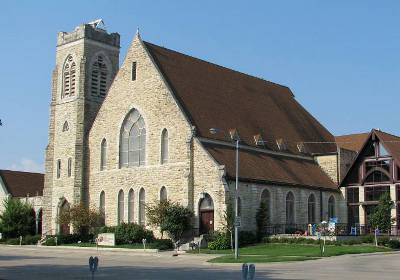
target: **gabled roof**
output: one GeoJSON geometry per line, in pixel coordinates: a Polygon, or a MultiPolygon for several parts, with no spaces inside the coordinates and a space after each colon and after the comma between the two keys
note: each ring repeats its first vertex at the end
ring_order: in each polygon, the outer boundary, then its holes
{"type": "Polygon", "coordinates": [[[369,133],[349,134],[350,135],[335,136],[336,142],[339,147],[345,149],[358,152],[360,151],[364,144],[367,140],[370,133],[368,132],[369,133]]]}
{"type": "MultiPolygon", "coordinates": [[[[368,144],[373,137],[377,137],[379,141],[387,151],[393,158],[395,160],[395,164],[400,168],[400,137],[378,130],[372,129],[370,133],[366,134],[366,136],[362,145],[358,150],[358,155],[353,161],[347,173],[343,178],[340,184],[342,186],[353,170],[355,165],[359,160],[362,155],[364,150],[367,148],[368,144]]],[[[347,135],[347,136],[350,141],[351,135],[347,135]]],[[[358,137],[356,133],[356,138],[358,137]]]]}
{"type": "MultiPolygon", "coordinates": [[[[241,181],[260,182],[276,185],[288,185],[302,187],[306,187],[337,190],[337,185],[323,172],[318,164],[312,159],[307,160],[299,158],[291,157],[274,156],[249,150],[245,150],[241,149],[239,153],[239,177],[241,181]]],[[[208,151],[219,163],[225,164],[227,176],[231,179],[235,178],[235,148],[226,146],[207,143],[202,143],[208,151]]]]}
{"type": "Polygon", "coordinates": [[[43,196],[44,180],[44,174],[18,171],[4,170],[0,170],[0,176],[3,181],[8,192],[10,193],[12,197],[26,197],[27,195],[32,196],[43,196]]]}
{"type": "Polygon", "coordinates": [[[177,99],[192,123],[196,128],[197,136],[222,140],[227,138],[222,134],[211,135],[208,129],[217,127],[224,130],[237,129],[243,144],[255,146],[254,135],[260,135],[265,142],[267,149],[277,150],[276,139],[283,139],[291,153],[299,153],[296,145],[300,142],[318,142],[316,143],[307,143],[307,150],[311,153],[323,154],[337,152],[335,140],[332,134],[325,128],[297,102],[289,88],[217,65],[149,43],[143,42],[173,91],[177,99]]]}
{"type": "MultiPolygon", "coordinates": [[[[163,75],[179,104],[183,109],[191,124],[196,126],[196,137],[223,141],[227,141],[228,136],[222,133],[210,134],[210,128],[218,128],[226,132],[232,129],[237,129],[242,145],[256,147],[255,135],[264,140],[264,149],[278,151],[276,141],[282,138],[287,148],[286,153],[301,155],[297,145],[305,142],[305,152],[313,154],[321,154],[336,153],[337,149],[333,135],[326,129],[296,101],[289,88],[217,65],[143,41],[145,46],[163,75]]],[[[307,186],[335,188],[334,184],[316,163],[311,160],[282,158],[262,153],[241,151],[240,161],[241,179],[265,181],[307,186]]],[[[232,151],[225,147],[208,144],[205,147],[218,163],[225,166],[229,177],[234,175],[232,151]]]]}

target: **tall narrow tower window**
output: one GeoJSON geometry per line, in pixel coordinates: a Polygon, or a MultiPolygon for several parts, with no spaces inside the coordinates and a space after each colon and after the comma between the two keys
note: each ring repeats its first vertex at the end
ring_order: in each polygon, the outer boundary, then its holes
{"type": "Polygon", "coordinates": [[[57,171],[56,175],[57,173],[57,178],[60,178],[61,174],[61,161],[59,158],[57,161],[57,171]]]}
{"type": "Polygon", "coordinates": [[[67,97],[73,96],[75,95],[76,83],[76,65],[71,55],[69,55],[66,60],[63,70],[63,81],[62,98],[67,97]]]}
{"type": "Polygon", "coordinates": [[[106,139],[103,139],[101,143],[101,155],[100,170],[104,170],[106,169],[107,161],[107,143],[106,139]]]}
{"type": "Polygon", "coordinates": [[[161,140],[161,164],[169,163],[168,162],[168,133],[167,129],[165,129],[162,131],[161,140]]]}
{"type": "Polygon", "coordinates": [[[68,162],[67,171],[68,177],[71,177],[72,173],[72,158],[68,158],[68,162]]]}
{"type": "Polygon", "coordinates": [[[104,56],[100,55],[98,55],[92,65],[91,74],[91,95],[94,97],[105,97],[106,93],[108,89],[109,71],[104,56]]]}
{"type": "Polygon", "coordinates": [[[132,62],[131,77],[132,81],[135,81],[136,79],[137,64],[136,62],[132,62]]]}

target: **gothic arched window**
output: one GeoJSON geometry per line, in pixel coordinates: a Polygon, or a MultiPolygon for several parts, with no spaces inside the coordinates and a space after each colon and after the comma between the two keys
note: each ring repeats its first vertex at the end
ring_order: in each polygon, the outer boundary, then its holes
{"type": "Polygon", "coordinates": [[[294,224],[295,222],[295,217],[294,219],[295,212],[295,200],[294,196],[292,192],[289,192],[286,196],[286,224],[294,224]]]}
{"type": "Polygon", "coordinates": [[[62,131],[64,132],[69,130],[69,125],[67,121],[65,121],[63,125],[62,131]]]}
{"type": "Polygon", "coordinates": [[[315,217],[316,215],[316,202],[314,194],[311,194],[308,199],[308,223],[310,224],[314,224],[316,221],[315,217]]]}
{"type": "Polygon", "coordinates": [[[76,65],[71,55],[69,55],[66,60],[63,69],[63,81],[62,98],[66,97],[73,96],[75,95],[76,83],[76,65]]]}
{"type": "Polygon", "coordinates": [[[161,140],[161,164],[169,163],[168,162],[169,153],[168,140],[168,131],[169,130],[165,129],[162,131],[161,140]]]}
{"type": "Polygon", "coordinates": [[[118,224],[120,224],[124,222],[124,194],[123,190],[120,190],[118,194],[118,224]]]}
{"type": "Polygon", "coordinates": [[[120,167],[127,167],[140,166],[145,165],[145,156],[146,136],[146,132],[145,123],[143,118],[139,112],[134,108],[126,117],[123,123],[121,128],[120,141],[120,167]]]}
{"type": "Polygon", "coordinates": [[[261,198],[261,203],[264,203],[266,207],[267,211],[266,219],[267,223],[270,221],[270,208],[271,210],[270,203],[271,205],[270,198],[270,192],[266,189],[262,191],[261,198]]]}
{"type": "Polygon", "coordinates": [[[94,97],[105,97],[108,87],[109,74],[109,70],[106,63],[105,62],[105,57],[102,55],[98,55],[94,61],[92,65],[91,72],[91,95],[94,97]]]}
{"type": "Polygon", "coordinates": [[[160,201],[167,201],[167,189],[163,186],[160,191],[160,201]]]}
{"type": "Polygon", "coordinates": [[[331,195],[328,201],[328,219],[335,217],[335,198],[332,196],[331,195]]]}
{"type": "Polygon", "coordinates": [[[145,191],[142,187],[139,192],[139,224],[144,226],[145,224],[145,191]]]}
{"type": "Polygon", "coordinates": [[[102,221],[103,219],[103,223],[104,225],[105,217],[105,193],[103,190],[100,194],[99,209],[99,211],[101,215],[102,221]]]}
{"type": "Polygon", "coordinates": [[[103,139],[101,143],[101,153],[100,166],[100,170],[104,170],[106,169],[107,161],[107,143],[106,139],[103,139]]]}
{"type": "Polygon", "coordinates": [[[134,221],[134,190],[132,189],[131,188],[128,194],[128,221],[129,223],[133,223],[134,221]]]}

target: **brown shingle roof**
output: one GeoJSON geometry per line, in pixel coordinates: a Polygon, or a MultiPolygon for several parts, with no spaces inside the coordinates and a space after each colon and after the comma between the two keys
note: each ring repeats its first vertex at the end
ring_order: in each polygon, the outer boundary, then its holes
{"type": "Polygon", "coordinates": [[[362,147],[367,140],[370,133],[361,133],[357,134],[354,134],[338,136],[335,136],[336,142],[339,147],[345,149],[354,151],[359,152],[362,147]]]}
{"type": "MultiPolygon", "coordinates": [[[[240,150],[239,157],[239,176],[241,180],[262,181],[273,184],[278,184],[313,187],[331,189],[337,190],[337,186],[322,170],[315,161],[277,156],[246,150],[240,150]]],[[[235,148],[207,143],[203,144],[210,154],[219,162],[224,163],[228,177],[235,178],[235,148]]]]}
{"type": "Polygon", "coordinates": [[[396,160],[399,167],[400,167],[400,137],[384,132],[376,130],[374,130],[375,133],[378,137],[386,149],[389,154],[396,160]]]}
{"type": "Polygon", "coordinates": [[[260,134],[263,140],[267,141],[266,147],[273,150],[277,149],[276,140],[282,138],[287,144],[289,150],[294,153],[298,153],[297,142],[329,142],[333,144],[307,144],[307,150],[312,153],[325,153],[336,152],[333,135],[326,129],[296,101],[289,88],[226,68],[149,43],[143,42],[172,89],[177,99],[192,123],[196,128],[197,136],[222,140],[226,139],[223,134],[210,135],[209,129],[215,127],[228,131],[233,128],[237,129],[243,144],[255,146],[254,136],[260,134]]]}
{"type": "Polygon", "coordinates": [[[44,181],[44,174],[38,173],[34,173],[18,171],[4,170],[0,170],[0,175],[9,193],[14,197],[26,197],[29,193],[29,196],[43,195],[44,181]]]}
{"type": "MultiPolygon", "coordinates": [[[[254,136],[265,141],[265,148],[272,150],[278,150],[276,143],[277,139],[283,139],[290,153],[299,154],[297,144],[303,142],[316,142],[305,144],[306,152],[321,154],[337,152],[334,136],[326,129],[296,101],[289,88],[226,68],[146,42],[145,45],[173,92],[175,97],[196,129],[196,136],[226,141],[228,136],[221,133],[213,135],[209,132],[209,128],[219,128],[226,132],[232,129],[237,129],[242,145],[256,146],[254,136]]],[[[293,159],[276,157],[257,152],[241,151],[241,179],[256,180],[306,186],[335,188],[334,184],[315,162],[308,160],[293,159]]],[[[205,145],[211,154],[221,165],[226,165],[228,176],[232,176],[234,159],[231,149],[221,146],[205,145]]]]}

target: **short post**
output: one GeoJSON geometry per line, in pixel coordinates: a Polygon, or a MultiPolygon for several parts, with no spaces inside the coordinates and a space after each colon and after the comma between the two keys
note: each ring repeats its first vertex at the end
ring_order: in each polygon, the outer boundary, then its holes
{"type": "Polygon", "coordinates": [[[242,266],[242,280],[253,280],[255,277],[255,266],[254,264],[250,264],[244,263],[242,266]]]}
{"type": "Polygon", "coordinates": [[[56,235],[55,238],[55,245],[58,246],[58,239],[56,235]]]}
{"type": "Polygon", "coordinates": [[[19,245],[22,246],[22,236],[20,236],[19,239],[19,245]]]}
{"type": "Polygon", "coordinates": [[[89,261],[89,267],[92,277],[93,280],[94,278],[94,274],[96,270],[97,272],[98,264],[99,260],[97,256],[93,257],[94,256],[90,256],[89,261]]]}
{"type": "Polygon", "coordinates": [[[146,249],[146,244],[147,240],[146,239],[142,239],[143,247],[145,251],[146,249]]]}
{"type": "Polygon", "coordinates": [[[375,246],[378,247],[378,243],[377,236],[379,234],[379,230],[377,227],[374,232],[375,242],[375,246]]]}
{"type": "Polygon", "coordinates": [[[198,244],[198,252],[200,255],[200,247],[201,243],[199,239],[198,244]]]}

